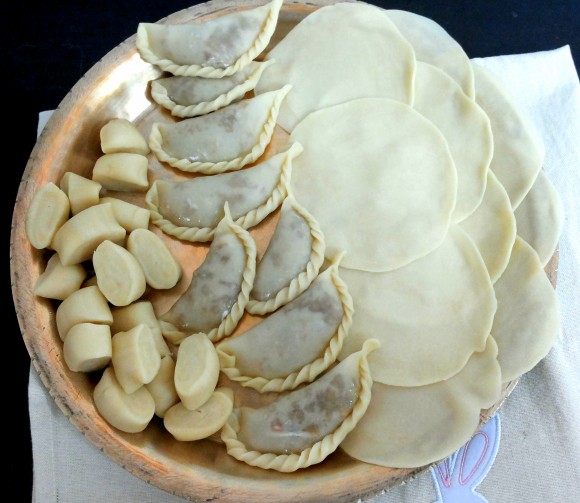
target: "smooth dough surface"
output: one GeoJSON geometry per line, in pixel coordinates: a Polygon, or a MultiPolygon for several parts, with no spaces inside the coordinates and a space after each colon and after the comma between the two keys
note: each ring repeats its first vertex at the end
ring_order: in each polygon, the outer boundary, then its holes
{"type": "Polygon", "coordinates": [[[291,188],[297,200],[313,214],[325,236],[327,257],[345,251],[342,267],[379,272],[393,270],[429,253],[441,243],[447,232],[455,205],[457,189],[457,174],[447,143],[441,132],[428,120],[408,105],[387,98],[362,98],[314,112],[297,126],[290,139],[303,144],[304,153],[294,161],[291,188]]]}
{"type": "Polygon", "coordinates": [[[495,285],[498,306],[491,333],[497,342],[499,349],[498,360],[500,364],[504,382],[517,378],[534,367],[550,350],[560,331],[559,307],[555,291],[546,274],[537,254],[529,244],[519,237],[517,237],[506,269],[495,285]]]}
{"type": "Polygon", "coordinates": [[[497,281],[507,266],[516,236],[516,221],[507,192],[492,171],[489,171],[485,194],[481,203],[473,214],[460,223],[461,228],[472,238],[483,258],[491,278],[493,282],[497,281]]]}
{"type": "Polygon", "coordinates": [[[286,84],[293,84],[293,91],[282,105],[277,121],[285,130],[291,131],[309,112],[362,97],[387,97],[407,103],[412,103],[415,60],[412,47],[401,35],[384,10],[362,3],[341,3],[322,7],[307,16],[286,35],[284,39],[267,54],[266,59],[274,59],[276,63],[265,70],[256,88],[256,93],[274,90],[286,84]]]}
{"type": "Polygon", "coordinates": [[[364,417],[342,443],[341,448],[354,458],[368,463],[395,468],[411,468],[423,466],[440,460],[448,456],[469,440],[478,427],[481,409],[489,407],[499,398],[501,389],[501,372],[497,360],[498,348],[492,337],[489,337],[484,351],[473,354],[464,368],[450,379],[425,386],[411,387],[396,387],[374,382],[372,387],[371,402],[364,417]]]}
{"type": "Polygon", "coordinates": [[[485,189],[488,169],[493,155],[493,137],[489,119],[484,111],[470,98],[465,94],[457,83],[443,71],[428,63],[418,62],[415,80],[415,98],[413,107],[438,127],[447,140],[457,170],[458,182],[456,207],[451,219],[455,222],[462,221],[475,210],[482,200],[485,189]]]}
{"type": "Polygon", "coordinates": [[[444,71],[460,85],[466,95],[473,98],[475,94],[473,73],[469,58],[459,43],[441,26],[431,19],[408,11],[392,9],[387,11],[388,16],[394,23],[402,34],[410,43],[414,49],[416,60],[434,65],[444,71]]]}
{"type": "Polygon", "coordinates": [[[444,242],[430,254],[398,270],[385,273],[378,273],[341,269],[341,274],[352,295],[354,307],[353,323],[349,335],[345,340],[339,360],[356,350],[366,338],[377,338],[382,345],[368,357],[374,381],[397,386],[420,386],[449,378],[461,370],[473,352],[482,350],[491,328],[496,307],[494,291],[483,260],[470,238],[457,226],[453,226],[444,242]]]}
{"type": "Polygon", "coordinates": [[[553,185],[543,171],[541,170],[532,187],[523,200],[514,212],[517,225],[517,233],[537,252],[543,267],[549,262],[555,251],[564,224],[564,212],[561,200],[553,185]]]}
{"type": "Polygon", "coordinates": [[[517,207],[532,186],[542,166],[544,158],[544,146],[541,138],[529,118],[509,94],[493,73],[473,62],[476,92],[476,100],[490,118],[494,141],[494,153],[490,167],[508,193],[513,209],[517,207]]]}

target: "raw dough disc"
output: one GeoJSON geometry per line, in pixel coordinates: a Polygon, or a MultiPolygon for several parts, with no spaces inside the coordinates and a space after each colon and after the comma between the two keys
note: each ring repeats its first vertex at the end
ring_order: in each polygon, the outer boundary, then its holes
{"type": "Polygon", "coordinates": [[[461,370],[473,352],[482,350],[491,328],[496,307],[495,293],[484,263],[473,242],[459,226],[452,226],[445,241],[435,251],[396,271],[378,273],[341,269],[341,276],[346,283],[353,299],[354,307],[353,322],[348,336],[345,340],[339,359],[357,350],[367,338],[377,338],[382,345],[368,357],[374,381],[395,386],[420,386],[449,378],[461,370]]]}
{"type": "Polygon", "coordinates": [[[290,137],[291,141],[301,143],[304,148],[303,154],[294,160],[291,188],[296,198],[318,221],[326,239],[326,257],[334,257],[338,253],[347,252],[341,263],[343,267],[379,272],[393,270],[429,253],[443,241],[448,229],[456,198],[457,174],[446,140],[433,124],[409,106],[394,100],[383,98],[362,98],[314,112],[297,126],[290,137]]]}
{"type": "Polygon", "coordinates": [[[282,41],[268,53],[266,60],[272,59],[276,62],[265,70],[255,89],[256,94],[274,90],[288,84],[294,86],[282,106],[277,121],[289,133],[309,112],[357,98],[366,97],[384,97],[396,99],[408,103],[412,103],[415,59],[412,47],[402,36],[384,10],[372,5],[358,3],[340,3],[323,7],[310,14],[288,33],[282,41]]]}

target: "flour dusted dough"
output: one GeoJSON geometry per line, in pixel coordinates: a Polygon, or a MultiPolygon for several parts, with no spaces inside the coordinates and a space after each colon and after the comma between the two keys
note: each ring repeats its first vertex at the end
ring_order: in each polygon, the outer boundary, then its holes
{"type": "Polygon", "coordinates": [[[265,5],[256,8],[243,10],[223,15],[217,18],[203,22],[181,24],[139,23],[136,44],[142,59],[163,69],[175,75],[198,76],[209,78],[218,78],[234,74],[244,68],[266,48],[276,27],[279,13],[283,0],[273,0],[265,5]]]}
{"type": "Polygon", "coordinates": [[[475,97],[473,72],[469,58],[458,42],[442,27],[432,19],[410,12],[402,10],[387,10],[387,14],[397,27],[401,33],[410,43],[414,50],[417,61],[428,63],[440,68],[456,81],[461,87],[466,95],[472,98],[475,97]]]}
{"type": "Polygon", "coordinates": [[[427,63],[418,62],[416,71],[414,108],[437,126],[446,138],[457,169],[458,182],[456,207],[451,219],[455,222],[462,221],[475,210],[482,200],[485,189],[488,169],[493,155],[493,138],[489,117],[475,102],[465,94],[457,83],[443,71],[427,63]]]}
{"type": "Polygon", "coordinates": [[[295,198],[313,214],[325,235],[327,257],[343,251],[347,252],[341,263],[342,267],[380,272],[399,268],[435,249],[445,237],[456,202],[457,178],[455,166],[445,138],[434,125],[410,106],[388,98],[361,98],[313,112],[295,128],[290,138],[304,146],[304,153],[294,161],[291,185],[295,198]]]}
{"type": "Polygon", "coordinates": [[[472,238],[483,258],[491,279],[495,283],[507,266],[516,236],[516,221],[507,192],[490,169],[486,189],[483,199],[477,210],[459,225],[472,238]]]}
{"type": "Polygon", "coordinates": [[[222,430],[221,438],[226,445],[228,455],[253,466],[285,472],[292,472],[323,461],[328,455],[335,451],[344,438],[364,416],[371,398],[372,379],[366,357],[379,345],[375,339],[366,342],[362,349],[337,365],[316,381],[298,390],[294,390],[269,405],[256,409],[245,407],[235,410],[222,430]]]}
{"type": "Polygon", "coordinates": [[[518,377],[531,369],[548,354],[560,331],[559,308],[555,291],[545,272],[538,256],[531,246],[522,239],[517,237],[507,267],[495,285],[498,306],[491,333],[497,342],[499,349],[498,360],[501,366],[503,382],[507,382],[518,377]]]}
{"type": "Polygon", "coordinates": [[[276,63],[266,69],[254,91],[259,94],[277,89],[286,84],[293,85],[293,91],[283,103],[278,119],[279,124],[289,133],[309,112],[362,97],[387,97],[407,103],[412,103],[415,60],[412,47],[401,35],[384,10],[361,2],[351,3],[339,3],[319,8],[305,18],[284,37],[266,56],[267,60],[274,59],[276,63]]]}
{"type": "Polygon", "coordinates": [[[341,448],[354,458],[368,463],[395,468],[411,468],[424,466],[447,457],[469,440],[478,427],[481,409],[489,407],[499,398],[501,389],[501,372],[497,360],[498,348],[493,338],[489,337],[484,351],[473,354],[464,368],[451,379],[425,386],[411,387],[394,387],[375,382],[372,387],[371,402],[366,413],[359,423],[341,444],[341,448]]]}
{"type": "Polygon", "coordinates": [[[255,161],[262,155],[272,136],[281,103],[291,89],[290,84],[279,89],[234,103],[212,113],[171,123],[153,123],[149,139],[150,148],[159,160],[184,171],[212,174],[239,169],[255,161]]]}
{"type": "Polygon", "coordinates": [[[544,146],[541,138],[529,118],[492,72],[473,62],[476,92],[476,100],[490,118],[494,141],[494,153],[490,167],[508,193],[513,209],[517,207],[532,186],[542,166],[544,155],[544,146]]]}
{"type": "Polygon", "coordinates": [[[192,117],[209,113],[215,111],[243,98],[246,93],[254,89],[264,69],[275,61],[271,60],[266,62],[252,62],[242,70],[230,76],[217,79],[209,79],[201,77],[172,76],[159,78],[151,82],[151,96],[157,103],[170,111],[172,115],[183,118],[192,117]]]}
{"type": "Polygon", "coordinates": [[[380,341],[381,347],[369,357],[374,381],[397,386],[420,386],[449,378],[461,370],[473,352],[482,350],[491,328],[496,307],[494,291],[483,260],[470,238],[457,226],[452,226],[445,241],[430,254],[398,270],[381,274],[341,269],[341,274],[351,293],[354,305],[353,324],[338,359],[356,350],[365,339],[373,337],[380,341]]]}

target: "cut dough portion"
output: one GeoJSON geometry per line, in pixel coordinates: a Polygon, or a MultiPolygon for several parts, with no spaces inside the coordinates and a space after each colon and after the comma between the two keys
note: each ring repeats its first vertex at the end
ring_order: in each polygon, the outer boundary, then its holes
{"type": "Polygon", "coordinates": [[[472,98],[475,96],[473,72],[469,58],[461,46],[448,32],[432,19],[410,12],[402,10],[387,10],[387,14],[397,27],[401,33],[410,43],[414,50],[417,61],[428,63],[440,68],[457,82],[461,87],[466,95],[472,98]]]}
{"type": "Polygon", "coordinates": [[[142,58],[148,62],[158,66],[163,70],[175,75],[198,76],[209,78],[218,78],[236,73],[245,67],[266,48],[276,27],[279,13],[283,0],[273,0],[265,5],[251,9],[237,11],[203,22],[176,25],[153,23],[139,23],[136,44],[142,58]]]}
{"type": "Polygon", "coordinates": [[[455,223],[463,220],[475,210],[482,200],[485,189],[488,169],[493,155],[493,137],[489,118],[475,102],[465,94],[457,83],[440,69],[427,63],[418,62],[415,80],[415,99],[413,107],[433,123],[444,135],[448,143],[457,171],[458,181],[456,206],[452,218],[455,223]]]}
{"type": "Polygon", "coordinates": [[[246,308],[250,313],[262,315],[273,311],[293,300],[307,288],[317,276],[324,261],[325,242],[323,234],[317,222],[307,210],[297,202],[293,196],[289,195],[283,203],[279,220],[265,252],[257,266],[256,275],[248,304],[246,308]]]}
{"type": "Polygon", "coordinates": [[[532,186],[542,166],[544,157],[544,146],[542,140],[533,124],[499,81],[493,73],[473,62],[476,90],[476,100],[490,118],[494,141],[494,153],[490,167],[508,193],[513,209],[517,207],[532,186]]]}
{"type": "Polygon", "coordinates": [[[495,283],[507,266],[516,236],[516,221],[507,192],[492,171],[489,171],[485,194],[481,203],[474,213],[460,224],[461,228],[472,238],[483,258],[491,279],[495,283]]]}
{"type": "Polygon", "coordinates": [[[187,119],[172,123],[154,123],[152,127],[149,142],[150,147],[159,160],[184,171],[212,174],[235,170],[255,161],[262,155],[272,136],[280,106],[292,86],[288,85],[280,89],[232,104],[213,113],[187,119]]]}
{"type": "Polygon", "coordinates": [[[203,115],[215,111],[243,98],[246,93],[254,89],[265,68],[275,62],[272,60],[264,62],[252,62],[242,70],[230,76],[217,79],[210,79],[199,77],[172,76],[159,78],[151,82],[151,96],[157,103],[170,111],[172,115],[183,118],[203,115]]]}
{"type": "Polygon", "coordinates": [[[342,267],[380,272],[399,268],[427,254],[438,246],[445,237],[455,205],[457,188],[457,174],[447,143],[441,132],[428,120],[408,105],[387,98],[362,98],[314,112],[298,125],[291,135],[291,140],[302,144],[305,152],[294,162],[291,186],[296,199],[312,213],[325,235],[327,257],[345,251],[342,267]]]}
{"type": "Polygon", "coordinates": [[[508,266],[495,285],[498,307],[491,333],[496,340],[499,348],[498,360],[502,370],[503,381],[507,382],[518,377],[531,369],[548,354],[560,331],[559,308],[556,294],[545,272],[537,254],[529,244],[518,236],[513,248],[508,266]]]}
{"type": "Polygon", "coordinates": [[[169,332],[171,341],[177,342],[187,335],[200,332],[205,334],[214,342],[232,333],[243,314],[252,288],[255,275],[256,251],[255,242],[248,232],[233,222],[226,202],[225,215],[216,229],[215,237],[201,266],[194,272],[189,286],[168,311],[159,318],[163,333],[169,332]]]}
{"type": "Polygon", "coordinates": [[[557,246],[558,240],[563,227],[564,219],[564,212],[561,200],[554,187],[543,171],[541,170],[532,187],[515,211],[518,235],[531,245],[538,254],[541,263],[544,268],[552,257],[557,246]]]}
{"type": "Polygon", "coordinates": [[[279,124],[289,132],[312,111],[361,97],[387,97],[407,103],[412,103],[415,59],[412,47],[399,32],[384,10],[368,4],[358,3],[342,3],[321,7],[306,17],[283,38],[266,56],[266,60],[274,59],[277,63],[266,69],[255,90],[257,94],[277,89],[286,84],[293,85],[293,91],[283,103],[278,119],[279,124]]]}
{"type": "Polygon", "coordinates": [[[371,402],[364,417],[342,443],[341,448],[352,457],[364,462],[394,468],[412,468],[424,466],[447,457],[469,440],[478,427],[481,409],[489,407],[499,398],[501,390],[501,372],[497,360],[498,348],[492,337],[489,337],[484,352],[474,353],[464,368],[456,375],[450,379],[426,386],[412,387],[396,387],[374,382],[372,387],[371,402]]]}
{"type": "Polygon", "coordinates": [[[228,454],[250,465],[282,472],[292,472],[320,462],[337,449],[338,445],[363,417],[371,400],[372,380],[366,357],[379,345],[375,339],[366,342],[362,349],[334,367],[314,382],[298,390],[293,391],[268,405],[257,409],[243,407],[234,411],[222,431],[221,437],[226,445],[228,454]]]}
{"type": "Polygon", "coordinates": [[[284,152],[279,153],[256,165],[237,172],[219,174],[209,177],[198,177],[183,181],[156,180],[146,196],[146,201],[150,209],[152,223],[158,226],[165,233],[186,241],[203,242],[213,239],[216,227],[223,214],[224,205],[227,201],[235,223],[246,229],[258,224],[278,207],[287,195],[290,181],[293,159],[303,151],[301,145],[295,143],[284,152]]]}
{"type": "Polygon", "coordinates": [[[483,260],[472,241],[458,226],[452,226],[442,245],[428,255],[398,270],[381,274],[341,269],[341,274],[351,293],[354,305],[353,324],[338,359],[343,358],[357,349],[366,338],[373,337],[380,341],[381,347],[369,357],[374,381],[397,386],[418,386],[432,383],[451,377],[461,370],[474,351],[481,351],[490,332],[496,307],[494,291],[483,260]]]}
{"type": "Polygon", "coordinates": [[[335,362],[352,322],[353,305],[351,297],[343,280],[338,275],[338,259],[333,264],[317,277],[301,295],[240,335],[220,343],[217,347],[222,372],[232,380],[262,392],[271,391],[283,391],[296,388],[299,384],[312,381],[335,362]]]}

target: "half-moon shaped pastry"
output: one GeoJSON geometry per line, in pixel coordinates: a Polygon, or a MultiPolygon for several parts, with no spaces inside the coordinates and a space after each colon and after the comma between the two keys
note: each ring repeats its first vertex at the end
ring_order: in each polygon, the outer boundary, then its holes
{"type": "Polygon", "coordinates": [[[292,86],[288,85],[280,89],[234,103],[212,113],[171,123],[153,123],[149,139],[150,148],[159,160],[183,171],[213,174],[240,169],[244,166],[253,162],[260,157],[271,140],[280,106],[292,86]]]}
{"type": "Polygon", "coordinates": [[[246,309],[249,313],[261,315],[272,312],[294,299],[306,289],[317,276],[324,261],[325,242],[323,234],[317,222],[311,214],[289,194],[282,205],[279,219],[274,232],[263,255],[257,265],[255,280],[246,309]]]}
{"type": "Polygon", "coordinates": [[[275,30],[283,0],[273,0],[265,5],[255,8],[233,12],[211,20],[199,23],[178,24],[140,23],[138,27],[136,44],[142,59],[174,75],[195,76],[210,78],[219,78],[233,74],[241,70],[257,57],[267,46],[275,30]]]}
{"type": "Polygon", "coordinates": [[[312,381],[335,362],[350,328],[353,313],[352,300],[345,284],[338,274],[339,256],[325,271],[320,274],[302,294],[243,333],[220,343],[217,347],[221,370],[229,379],[262,392],[273,391],[283,391],[296,388],[299,384],[312,381]]]}
{"type": "Polygon", "coordinates": [[[254,89],[265,68],[275,61],[270,60],[265,62],[252,62],[242,70],[230,76],[214,79],[199,77],[174,76],[164,77],[151,81],[151,96],[157,103],[170,111],[173,116],[184,118],[207,114],[224,107],[244,97],[246,93],[254,89]]]}
{"type": "Polygon", "coordinates": [[[171,340],[177,343],[187,335],[200,332],[205,334],[214,342],[232,333],[244,312],[255,275],[256,251],[255,242],[248,232],[233,222],[226,203],[224,216],[216,230],[215,237],[201,266],[193,272],[191,283],[186,290],[166,313],[159,317],[164,336],[168,332],[171,340]]]}
{"type": "Polygon", "coordinates": [[[146,195],[145,199],[150,211],[151,221],[165,233],[186,241],[197,242],[205,242],[213,239],[216,227],[223,214],[224,202],[228,203],[230,213],[236,224],[246,229],[256,225],[268,215],[278,208],[288,193],[292,167],[292,160],[302,152],[302,146],[298,143],[294,143],[285,151],[277,154],[258,164],[240,171],[197,177],[184,181],[156,180],[146,195]]]}
{"type": "Polygon", "coordinates": [[[371,400],[372,379],[366,356],[379,345],[375,339],[366,341],[362,349],[335,366],[316,381],[298,390],[292,391],[269,405],[256,409],[244,407],[235,410],[222,430],[221,437],[225,444],[229,455],[252,466],[284,472],[292,472],[321,462],[336,449],[345,437],[363,417],[371,400]]]}

